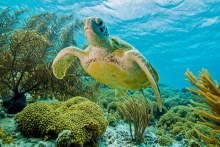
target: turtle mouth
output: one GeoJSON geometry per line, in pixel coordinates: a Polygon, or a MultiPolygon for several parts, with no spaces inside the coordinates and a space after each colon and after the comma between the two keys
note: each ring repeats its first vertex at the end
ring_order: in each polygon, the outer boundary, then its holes
{"type": "Polygon", "coordinates": [[[84,31],[89,32],[93,32],[93,29],[90,27],[86,27],[85,26],[84,31]]]}
{"type": "Polygon", "coordinates": [[[87,30],[91,30],[93,29],[89,26],[85,26],[84,28],[85,32],[87,30]]]}

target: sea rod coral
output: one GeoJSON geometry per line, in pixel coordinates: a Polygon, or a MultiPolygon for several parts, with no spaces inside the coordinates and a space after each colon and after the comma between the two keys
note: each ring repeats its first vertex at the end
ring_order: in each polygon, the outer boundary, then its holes
{"type": "Polygon", "coordinates": [[[125,101],[122,102],[118,104],[118,108],[121,113],[122,113],[129,125],[130,130],[130,134],[133,142],[134,141],[137,144],[144,142],[143,137],[145,131],[153,114],[153,110],[152,106],[149,105],[144,98],[135,99],[132,97],[127,96],[125,100],[125,101]],[[132,126],[132,122],[134,127],[134,131],[133,133],[132,126]]]}
{"type": "Polygon", "coordinates": [[[203,117],[211,121],[204,120],[203,122],[197,122],[200,124],[205,125],[214,129],[210,132],[210,136],[207,136],[203,134],[198,130],[194,128],[194,129],[201,137],[207,144],[207,145],[211,143],[215,145],[220,145],[220,141],[218,137],[220,136],[220,88],[217,81],[215,83],[213,80],[210,74],[207,69],[202,69],[201,73],[200,71],[199,79],[197,79],[193,73],[189,70],[186,71],[185,76],[186,76],[188,81],[193,85],[199,89],[189,88],[187,89],[191,91],[194,92],[193,97],[199,101],[205,103],[206,105],[200,103],[194,102],[192,103],[200,107],[207,108],[211,111],[209,112],[205,112],[207,111],[197,109],[191,106],[192,109],[198,113],[203,117]]]}

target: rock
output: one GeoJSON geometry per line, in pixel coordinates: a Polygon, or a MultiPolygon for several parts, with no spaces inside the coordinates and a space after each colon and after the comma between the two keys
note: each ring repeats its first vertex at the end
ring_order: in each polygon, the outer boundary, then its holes
{"type": "Polygon", "coordinates": [[[38,142],[37,147],[47,147],[49,146],[45,143],[47,142],[39,141],[39,144],[38,142]]]}
{"type": "Polygon", "coordinates": [[[180,132],[176,137],[177,142],[178,141],[181,141],[183,138],[183,136],[180,132]]]}
{"type": "Polygon", "coordinates": [[[182,142],[182,144],[187,146],[189,143],[188,139],[183,139],[182,142]]]}
{"type": "Polygon", "coordinates": [[[144,135],[145,140],[145,144],[147,145],[156,144],[156,143],[158,140],[158,136],[156,136],[155,131],[156,133],[156,129],[150,126],[151,127],[148,127],[144,135]]]}
{"type": "Polygon", "coordinates": [[[4,106],[7,110],[7,113],[10,114],[15,114],[21,111],[25,108],[27,104],[25,95],[23,94],[18,94],[16,95],[8,98],[3,101],[3,108],[4,106]]]}
{"type": "Polygon", "coordinates": [[[129,130],[129,128],[128,124],[124,123],[121,123],[121,122],[115,127],[108,126],[108,127],[103,137],[103,141],[105,142],[105,146],[115,146],[119,147],[120,146],[124,146],[128,147],[130,144],[131,142],[132,144],[129,130]]]}
{"type": "Polygon", "coordinates": [[[200,147],[200,145],[196,142],[194,140],[190,140],[190,147],[200,147]]]}
{"type": "Polygon", "coordinates": [[[3,105],[3,101],[4,100],[0,99],[0,109],[3,105]]]}
{"type": "Polygon", "coordinates": [[[181,91],[182,93],[186,93],[190,91],[186,89],[188,88],[182,88],[181,91]]]}
{"type": "Polygon", "coordinates": [[[7,117],[12,118],[14,118],[15,114],[7,114],[7,117]]]}
{"type": "Polygon", "coordinates": [[[5,111],[1,110],[3,111],[0,111],[0,118],[5,118],[6,116],[6,115],[5,111]]]}
{"type": "Polygon", "coordinates": [[[33,101],[33,97],[28,93],[25,94],[27,103],[31,103],[33,101]]]}

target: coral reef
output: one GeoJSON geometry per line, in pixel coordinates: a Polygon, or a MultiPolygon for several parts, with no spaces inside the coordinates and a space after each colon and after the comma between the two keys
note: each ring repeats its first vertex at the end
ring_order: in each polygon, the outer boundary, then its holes
{"type": "Polygon", "coordinates": [[[168,109],[170,109],[172,107],[180,105],[184,105],[186,106],[191,103],[190,102],[190,101],[192,97],[190,92],[184,92],[180,90],[177,90],[163,84],[160,84],[161,96],[162,97],[164,98],[163,102],[165,107],[168,109]]]}
{"type": "MultiPolygon", "coordinates": [[[[167,145],[171,145],[172,141],[171,143],[172,138],[174,138],[180,141],[181,141],[184,139],[191,139],[195,141],[200,141],[198,138],[198,136],[194,130],[191,128],[194,126],[196,126],[196,122],[201,119],[200,118],[198,114],[192,110],[187,106],[177,106],[172,108],[160,118],[156,125],[160,130],[158,131],[158,135],[161,136],[167,136],[165,140],[170,140],[169,142],[170,144],[165,144],[167,145]],[[167,134],[170,134],[170,137],[168,137],[169,135],[167,134]]],[[[162,146],[164,143],[164,139],[159,139],[162,146]]]]}
{"type": "MultiPolygon", "coordinates": [[[[23,14],[28,10],[26,9],[20,9],[16,10],[13,12],[11,12],[10,8],[4,8],[6,9],[2,9],[2,11],[0,13],[0,45],[1,49],[6,43],[7,45],[7,40],[8,38],[7,34],[14,30],[14,28],[17,26],[15,25],[19,25],[19,21],[18,21],[22,15],[23,14]]],[[[0,50],[0,54],[2,51],[3,50],[0,50]]]]}
{"type": "Polygon", "coordinates": [[[173,139],[168,135],[165,134],[161,135],[158,139],[158,141],[156,142],[162,146],[167,146],[172,144],[173,143],[173,139]]]}
{"type": "Polygon", "coordinates": [[[6,135],[5,134],[2,127],[0,127],[0,138],[2,138],[6,135]]]}
{"type": "Polygon", "coordinates": [[[133,99],[135,98],[131,96],[126,98],[124,98],[126,99],[122,102],[118,104],[118,108],[121,113],[122,113],[129,125],[130,130],[130,134],[133,141],[135,141],[136,144],[139,144],[143,142],[143,136],[146,129],[152,116],[153,109],[146,101],[143,97],[141,97],[138,99],[133,99]],[[133,135],[132,126],[132,122],[134,125],[134,137],[133,135]]]}
{"type": "Polygon", "coordinates": [[[63,130],[62,132],[58,134],[58,136],[56,140],[56,146],[59,147],[67,147],[71,146],[72,142],[71,143],[73,136],[73,135],[70,130],[63,130]]]}
{"type": "Polygon", "coordinates": [[[0,73],[1,75],[0,80],[1,86],[0,92],[3,97],[9,96],[8,93],[12,93],[12,96],[6,99],[3,99],[3,106],[8,107],[8,113],[15,113],[22,110],[26,106],[25,95],[28,92],[33,91],[38,89],[45,84],[48,80],[48,69],[47,65],[44,61],[46,49],[46,47],[50,42],[42,35],[33,30],[17,30],[12,32],[9,38],[9,44],[4,47],[8,49],[5,49],[0,55],[0,73]]]}
{"type": "Polygon", "coordinates": [[[208,144],[220,145],[220,108],[220,88],[217,81],[214,82],[214,81],[211,76],[207,69],[202,69],[198,78],[189,70],[186,71],[185,75],[190,83],[198,89],[192,88],[188,88],[192,93],[193,91],[193,97],[197,100],[204,103],[205,104],[194,102],[192,103],[196,105],[203,108],[209,109],[209,111],[207,111],[201,110],[191,106],[191,109],[198,113],[199,114],[203,117],[208,119],[209,120],[202,119],[204,120],[197,123],[213,128],[212,129],[214,130],[210,131],[210,136],[208,136],[200,132],[198,129],[194,128],[194,129],[201,138],[208,144]]]}
{"type": "Polygon", "coordinates": [[[161,115],[162,116],[165,113],[170,109],[173,107],[181,105],[186,106],[192,102],[190,102],[192,98],[190,91],[189,93],[189,91],[177,90],[164,84],[159,84],[161,96],[163,99],[163,103],[162,112],[159,111],[155,108],[156,104],[153,100],[155,99],[154,95],[153,94],[153,90],[151,89],[145,89],[144,92],[148,99],[150,100],[153,107],[153,116],[155,119],[159,119],[161,115]]]}
{"type": "Polygon", "coordinates": [[[0,147],[1,145],[1,140],[3,144],[8,144],[12,142],[14,136],[6,131],[9,131],[3,127],[2,126],[1,124],[0,129],[0,147]]]}
{"type": "Polygon", "coordinates": [[[129,124],[120,120],[118,123],[118,125],[114,127],[110,126],[109,125],[104,135],[101,137],[100,142],[103,144],[100,144],[100,147],[105,147],[103,146],[110,147],[143,147],[157,146],[156,141],[157,143],[158,138],[155,134],[155,133],[157,130],[157,129],[151,126],[148,127],[147,132],[146,130],[143,136],[144,138],[144,142],[138,145],[135,145],[134,142],[131,141],[129,129],[129,124]]]}
{"type": "Polygon", "coordinates": [[[109,103],[107,108],[108,112],[112,112],[113,110],[113,112],[117,111],[118,107],[117,106],[117,102],[115,101],[113,101],[109,103]]]}
{"type": "Polygon", "coordinates": [[[104,86],[105,87],[100,87],[97,95],[98,95],[99,98],[97,103],[101,106],[105,113],[105,114],[107,117],[108,122],[110,126],[114,126],[114,127],[116,126],[118,122],[122,117],[119,112],[118,109],[117,105],[118,99],[115,99],[114,90],[113,90],[109,88],[107,88],[104,86]]]}
{"type": "Polygon", "coordinates": [[[122,117],[119,112],[118,110],[114,111],[113,110],[109,112],[108,111],[107,119],[110,126],[116,126],[118,122],[122,117]]]}
{"type": "Polygon", "coordinates": [[[105,131],[107,126],[107,122],[104,118],[104,114],[102,110],[99,106],[85,98],[81,97],[75,97],[63,102],[57,102],[50,104],[43,102],[38,102],[28,105],[24,110],[20,112],[16,115],[15,119],[21,132],[26,135],[30,135],[34,136],[36,135],[40,136],[44,135],[48,138],[56,136],[64,130],[70,130],[73,137],[71,139],[72,145],[82,146],[86,144],[95,145],[97,144],[97,140],[105,131]]]}
{"type": "Polygon", "coordinates": [[[98,101],[98,103],[102,108],[106,110],[108,107],[108,101],[106,99],[102,99],[98,101]]]}
{"type": "Polygon", "coordinates": [[[98,83],[90,84],[84,84],[82,79],[80,78],[86,74],[80,69],[79,61],[75,61],[75,66],[68,70],[72,72],[62,80],[56,79],[53,75],[51,69],[52,60],[56,54],[60,50],[65,46],[71,45],[76,46],[77,44],[75,38],[76,33],[82,29],[82,22],[73,18],[73,15],[58,15],[54,13],[46,12],[29,16],[24,14],[28,10],[22,9],[11,11],[8,7],[0,12],[1,19],[0,26],[1,30],[0,43],[0,76],[0,96],[3,100],[3,104],[7,109],[7,113],[11,113],[14,114],[20,111],[27,105],[26,98],[27,93],[31,94],[34,102],[40,97],[55,97],[61,100],[65,100],[74,96],[80,95],[91,98],[95,98],[94,96],[98,87],[98,83]],[[25,21],[20,20],[22,14],[25,15],[25,21]]]}
{"type": "Polygon", "coordinates": [[[107,111],[108,111],[109,104],[116,101],[115,95],[115,91],[113,89],[109,89],[109,88],[101,84],[101,85],[97,94],[98,96],[98,104],[107,111]]]}
{"type": "Polygon", "coordinates": [[[13,137],[14,136],[10,135],[6,137],[3,139],[3,144],[8,144],[12,141],[13,137]]]}

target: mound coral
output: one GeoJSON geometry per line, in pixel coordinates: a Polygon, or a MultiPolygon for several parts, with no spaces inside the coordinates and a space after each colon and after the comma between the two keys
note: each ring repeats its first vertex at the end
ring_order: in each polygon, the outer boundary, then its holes
{"type": "Polygon", "coordinates": [[[200,71],[199,79],[197,79],[195,75],[189,70],[186,71],[185,76],[187,77],[187,81],[188,81],[193,85],[199,89],[189,88],[187,89],[191,91],[194,92],[193,97],[199,101],[205,103],[203,104],[195,102],[192,103],[200,107],[209,109],[209,112],[197,109],[191,106],[192,109],[203,117],[209,119],[209,121],[205,120],[198,122],[198,123],[212,128],[213,129],[210,133],[210,136],[205,135],[203,134],[198,130],[194,128],[194,129],[203,140],[208,144],[213,143],[211,144],[220,145],[220,141],[217,139],[217,135],[219,138],[220,134],[220,88],[217,82],[214,82],[210,74],[207,69],[202,69],[201,73],[200,71]]]}
{"type": "Polygon", "coordinates": [[[107,126],[107,122],[104,117],[104,114],[101,107],[85,98],[81,97],[75,97],[63,102],[57,102],[50,104],[43,102],[38,102],[28,105],[24,110],[20,112],[16,115],[15,119],[21,132],[26,135],[39,136],[45,136],[48,138],[56,136],[64,130],[70,130],[72,135],[71,141],[72,145],[78,146],[82,146],[86,144],[95,145],[97,144],[97,140],[105,131],[107,126]]]}

